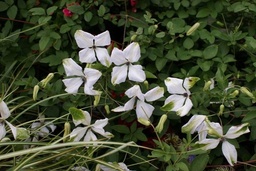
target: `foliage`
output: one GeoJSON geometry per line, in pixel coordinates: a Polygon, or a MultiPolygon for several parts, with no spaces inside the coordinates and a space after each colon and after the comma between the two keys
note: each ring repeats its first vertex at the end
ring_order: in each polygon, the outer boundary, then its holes
{"type": "MultiPolygon", "coordinates": [[[[99,169],[100,164],[114,167],[107,162],[123,162],[132,170],[206,170],[226,168],[231,168],[222,154],[221,146],[207,152],[201,149],[196,143],[198,135],[181,132],[181,127],[187,123],[191,117],[198,114],[207,116],[210,121],[222,123],[225,135],[230,127],[249,123],[250,133],[242,135],[235,139],[227,140],[237,148],[238,161],[233,168],[237,170],[255,170],[255,153],[256,127],[255,104],[256,62],[255,53],[256,43],[255,34],[256,26],[254,21],[256,9],[256,1],[219,0],[215,1],[207,0],[152,0],[148,1],[136,0],[94,0],[82,1],[64,0],[60,1],[44,0],[2,0],[0,4],[0,46],[1,54],[0,58],[1,88],[0,100],[5,101],[11,112],[11,116],[7,120],[19,129],[18,138],[14,140],[10,129],[6,127],[8,139],[3,138],[1,144],[0,168],[7,170],[34,169],[45,170],[58,169],[70,170],[76,166],[83,166],[90,169],[99,169]],[[116,85],[111,84],[111,72],[114,65],[106,67],[99,63],[94,63],[90,67],[101,71],[102,76],[93,88],[102,91],[101,95],[90,96],[84,94],[81,89],[76,95],[65,93],[65,86],[62,81],[66,76],[63,64],[64,59],[71,58],[84,68],[89,64],[79,63],[79,48],[74,37],[77,30],[83,30],[96,36],[106,30],[110,31],[111,43],[107,48],[110,55],[114,48],[123,50],[132,42],[139,42],[141,58],[135,63],[142,65],[146,75],[146,81],[138,83],[130,81],[116,85]],[[150,103],[155,109],[150,119],[150,126],[146,126],[144,121],[138,120],[134,110],[117,113],[111,110],[123,105],[129,100],[125,92],[135,84],[140,86],[143,94],[157,86],[164,87],[165,91],[164,97],[150,103]],[[192,108],[186,116],[180,117],[174,111],[162,110],[165,101],[169,95],[165,82],[168,77],[183,79],[194,77],[200,78],[192,88],[190,98],[193,104],[192,108]],[[110,123],[104,128],[115,136],[109,140],[104,136],[93,142],[73,142],[69,139],[69,135],[76,126],[73,117],[81,111],[89,111],[93,121],[108,118],[110,123]],[[165,113],[168,119],[163,124],[162,132],[158,130],[158,122],[165,113]],[[48,135],[41,134],[44,129],[48,129],[48,135]],[[52,124],[56,126],[54,130],[52,124]]],[[[174,108],[170,102],[165,108],[174,108]]],[[[6,122],[1,115],[0,124],[6,122]]],[[[79,114],[80,119],[86,119],[79,114]]]]}

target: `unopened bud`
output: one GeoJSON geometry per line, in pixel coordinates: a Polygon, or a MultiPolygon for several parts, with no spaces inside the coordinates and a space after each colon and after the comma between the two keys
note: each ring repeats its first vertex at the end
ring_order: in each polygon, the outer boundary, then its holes
{"type": "Polygon", "coordinates": [[[164,126],[164,122],[165,123],[167,119],[167,115],[165,114],[163,115],[162,115],[158,124],[155,129],[156,129],[157,132],[160,133],[162,132],[164,126]]]}
{"type": "Polygon", "coordinates": [[[241,87],[240,90],[240,91],[248,96],[253,99],[255,99],[254,95],[245,87],[241,87]]]}
{"type": "Polygon", "coordinates": [[[101,94],[98,95],[95,95],[94,98],[94,104],[93,102],[95,108],[99,103],[101,96],[101,94]]]}
{"type": "Polygon", "coordinates": [[[146,80],[143,82],[146,88],[147,89],[148,89],[148,85],[149,85],[147,80],[146,80]]]}
{"type": "Polygon", "coordinates": [[[190,35],[197,30],[197,29],[200,25],[200,23],[198,22],[196,23],[187,31],[186,35],[189,36],[190,35]]]}
{"type": "Polygon", "coordinates": [[[143,118],[138,118],[138,122],[142,124],[142,125],[149,126],[151,124],[150,121],[143,118]]]}
{"type": "Polygon", "coordinates": [[[109,105],[105,105],[104,107],[107,114],[111,114],[110,113],[109,105]]]}
{"type": "Polygon", "coordinates": [[[46,86],[54,76],[54,74],[53,73],[49,73],[46,78],[40,81],[40,84],[44,89],[46,86]]]}
{"type": "Polygon", "coordinates": [[[213,82],[209,80],[209,81],[206,82],[204,86],[203,91],[208,91],[209,90],[212,83],[213,82]]]}
{"type": "Polygon", "coordinates": [[[219,108],[219,111],[218,116],[221,116],[223,113],[225,107],[222,103],[219,108]]]}
{"type": "Polygon", "coordinates": [[[69,122],[65,122],[64,127],[63,141],[63,142],[67,142],[67,138],[70,133],[71,129],[70,123],[69,122]]]}
{"type": "Polygon", "coordinates": [[[230,94],[229,95],[230,98],[234,98],[240,93],[238,92],[240,91],[236,90],[234,91],[230,94]]]}
{"type": "Polygon", "coordinates": [[[39,90],[39,86],[37,85],[35,85],[33,91],[33,100],[36,101],[37,99],[37,95],[39,90]]]}
{"type": "Polygon", "coordinates": [[[135,40],[137,36],[136,34],[131,36],[131,41],[135,41],[135,40]]]}

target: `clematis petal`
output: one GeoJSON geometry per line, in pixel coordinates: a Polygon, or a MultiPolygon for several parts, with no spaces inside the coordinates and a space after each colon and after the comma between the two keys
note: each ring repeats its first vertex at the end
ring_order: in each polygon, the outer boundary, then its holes
{"type": "Polygon", "coordinates": [[[129,61],[125,58],[125,54],[119,49],[115,47],[114,47],[111,54],[111,61],[116,65],[122,65],[128,62],[129,61]]]}
{"type": "Polygon", "coordinates": [[[217,147],[220,141],[220,139],[204,139],[204,140],[196,142],[196,144],[198,144],[205,145],[201,147],[203,150],[208,150],[213,149],[217,147]]]}
{"type": "Polygon", "coordinates": [[[93,129],[96,133],[97,131],[97,129],[101,129],[107,125],[108,123],[108,118],[104,118],[106,119],[100,119],[95,121],[95,122],[92,126],[93,129]]]}
{"type": "Polygon", "coordinates": [[[164,105],[162,108],[162,110],[167,111],[176,111],[178,110],[183,106],[186,99],[183,95],[172,95],[170,96],[165,100],[164,105]]]}
{"type": "Polygon", "coordinates": [[[132,110],[134,108],[135,100],[137,98],[134,97],[132,98],[128,101],[126,102],[124,106],[120,106],[111,110],[114,112],[122,112],[132,110]]]}
{"type": "Polygon", "coordinates": [[[125,93],[129,98],[133,97],[137,97],[141,100],[144,101],[144,97],[143,93],[142,93],[139,85],[134,85],[134,86],[128,89],[125,93]]]}
{"type": "Polygon", "coordinates": [[[223,137],[223,130],[220,124],[216,122],[207,122],[207,124],[208,134],[212,136],[220,138],[223,137]]]}
{"type": "Polygon", "coordinates": [[[249,125],[249,123],[245,123],[243,124],[242,124],[238,126],[231,126],[227,132],[224,137],[230,139],[234,139],[242,135],[242,134],[249,133],[250,131],[248,127],[249,125]]]}
{"type": "Polygon", "coordinates": [[[128,69],[127,65],[124,65],[120,66],[115,66],[112,71],[111,76],[111,81],[113,85],[119,84],[123,82],[125,82],[125,81],[127,77],[127,73],[128,69]]]}
{"type": "Polygon", "coordinates": [[[81,66],[80,66],[71,58],[65,58],[67,59],[63,59],[63,65],[65,72],[67,76],[83,76],[83,74],[81,66]]]}
{"type": "Polygon", "coordinates": [[[111,41],[110,34],[108,30],[104,32],[99,34],[94,37],[95,41],[95,46],[105,46],[110,45],[111,41]]]}
{"type": "Polygon", "coordinates": [[[15,140],[17,136],[17,128],[7,121],[5,121],[10,128],[14,138],[15,140]]]}
{"type": "Polygon", "coordinates": [[[95,69],[89,68],[85,68],[84,70],[84,74],[86,79],[85,84],[85,86],[90,88],[93,87],[93,86],[98,80],[101,76],[102,74],[101,72],[95,69]]]}
{"type": "Polygon", "coordinates": [[[11,114],[9,109],[6,104],[1,98],[0,101],[0,119],[4,119],[4,120],[8,118],[11,114]]]}
{"type": "Polygon", "coordinates": [[[64,84],[66,87],[65,91],[68,93],[74,94],[78,92],[79,87],[82,85],[83,81],[81,78],[70,78],[62,80],[64,84]]]}
{"type": "Polygon", "coordinates": [[[153,112],[154,108],[153,106],[149,104],[144,102],[144,101],[139,100],[137,101],[136,110],[136,114],[138,119],[141,118],[146,119],[144,120],[149,120],[153,112]]]}
{"type": "Polygon", "coordinates": [[[206,139],[208,133],[207,128],[206,122],[205,121],[201,124],[200,124],[196,130],[198,132],[198,136],[200,137],[198,137],[199,141],[203,141],[201,140],[206,139]]]}
{"type": "Polygon", "coordinates": [[[2,122],[0,122],[0,140],[4,138],[6,134],[5,124],[2,122]]]}
{"type": "Polygon", "coordinates": [[[101,64],[107,67],[109,67],[111,64],[112,63],[109,55],[107,49],[103,48],[97,47],[95,50],[97,58],[101,64]]]}
{"type": "Polygon", "coordinates": [[[48,135],[49,133],[49,129],[45,127],[41,127],[40,132],[39,130],[38,134],[40,137],[44,137],[48,135]]]}
{"type": "Polygon", "coordinates": [[[97,140],[97,138],[95,134],[89,129],[86,134],[83,140],[84,142],[95,141],[97,140]]]}
{"type": "Polygon", "coordinates": [[[151,102],[156,100],[162,97],[163,97],[164,93],[164,89],[165,88],[161,87],[158,86],[150,90],[146,93],[145,92],[144,98],[145,96],[146,101],[151,102]]]}
{"type": "Polygon", "coordinates": [[[184,89],[183,84],[183,80],[181,79],[170,77],[169,77],[164,80],[166,81],[164,81],[167,88],[167,91],[171,94],[183,94],[187,93],[188,95],[188,91],[190,93],[188,90],[184,89]]]}
{"type": "Polygon", "coordinates": [[[141,82],[145,81],[146,77],[145,73],[142,69],[142,66],[140,65],[134,65],[130,64],[129,66],[128,75],[129,80],[131,80],[137,82],[141,82]]]}
{"type": "Polygon", "coordinates": [[[222,152],[225,157],[230,165],[233,166],[235,162],[236,164],[237,162],[237,152],[235,148],[236,147],[227,141],[225,139],[222,144],[222,152]]]}
{"type": "Polygon", "coordinates": [[[185,104],[180,108],[178,109],[176,113],[178,113],[176,114],[182,117],[188,114],[188,113],[191,109],[193,105],[192,101],[188,98],[186,98],[185,104]]]}
{"type": "Polygon", "coordinates": [[[91,34],[87,32],[85,32],[81,30],[77,30],[74,35],[74,37],[78,46],[78,47],[83,48],[92,47],[93,45],[94,36],[91,34]]]}
{"type": "Polygon", "coordinates": [[[190,119],[186,124],[182,126],[182,129],[181,129],[183,133],[188,133],[193,134],[203,122],[207,117],[204,115],[193,115],[190,119]]]}
{"type": "Polygon", "coordinates": [[[123,51],[127,60],[132,63],[135,62],[137,62],[139,59],[141,55],[140,54],[140,47],[138,43],[136,42],[132,42],[134,43],[129,44],[123,51]]]}
{"type": "Polygon", "coordinates": [[[80,141],[87,131],[88,127],[77,127],[73,130],[72,131],[70,134],[70,137],[71,139],[74,138],[74,141],[80,141]]]}
{"type": "Polygon", "coordinates": [[[70,109],[72,116],[72,120],[75,125],[76,126],[82,123],[82,124],[87,126],[91,124],[91,117],[89,113],[89,112],[74,108],[75,109],[70,108],[70,109]]]}
{"type": "Polygon", "coordinates": [[[185,88],[186,89],[188,90],[189,89],[194,86],[195,83],[201,79],[197,77],[188,77],[190,78],[185,78],[183,85],[185,88]]]}
{"type": "Polygon", "coordinates": [[[41,123],[39,122],[33,122],[31,126],[31,129],[33,129],[37,128],[41,126],[41,123]]]}
{"type": "Polygon", "coordinates": [[[84,93],[88,95],[94,96],[99,95],[103,92],[95,90],[94,89],[86,86],[84,86],[84,87],[84,93]]]}
{"type": "Polygon", "coordinates": [[[91,48],[86,48],[84,49],[79,51],[79,61],[83,63],[92,63],[96,61],[97,60],[95,55],[95,51],[91,48]]]}

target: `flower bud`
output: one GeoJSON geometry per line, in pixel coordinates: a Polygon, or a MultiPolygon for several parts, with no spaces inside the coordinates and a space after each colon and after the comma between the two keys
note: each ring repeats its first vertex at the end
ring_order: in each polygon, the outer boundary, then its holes
{"type": "Polygon", "coordinates": [[[69,122],[65,122],[64,127],[63,141],[63,142],[67,142],[67,137],[70,133],[71,127],[69,122]]]}
{"type": "Polygon", "coordinates": [[[148,89],[148,85],[149,85],[147,80],[146,80],[142,83],[145,85],[146,89],[148,89]]]}
{"type": "Polygon", "coordinates": [[[205,91],[209,90],[212,83],[213,82],[209,80],[209,81],[206,82],[204,86],[203,91],[205,91]]]}
{"type": "Polygon", "coordinates": [[[33,91],[33,100],[36,101],[37,99],[37,95],[39,90],[39,86],[37,85],[35,85],[33,91]]]}
{"type": "Polygon", "coordinates": [[[219,111],[218,116],[221,116],[223,113],[225,107],[222,103],[219,108],[219,111]]]}
{"type": "Polygon", "coordinates": [[[164,126],[164,122],[165,123],[167,119],[167,115],[165,114],[163,115],[162,115],[158,124],[155,129],[156,129],[157,132],[160,133],[162,132],[164,126]]]}
{"type": "Polygon", "coordinates": [[[189,36],[190,35],[197,30],[197,29],[200,25],[200,23],[198,22],[196,23],[187,31],[186,35],[189,36]]]}
{"type": "Polygon", "coordinates": [[[44,89],[46,86],[54,76],[54,74],[53,73],[49,73],[46,78],[40,81],[40,84],[44,89]]]}
{"type": "Polygon", "coordinates": [[[99,103],[101,96],[101,94],[97,95],[95,95],[94,98],[95,99],[93,105],[94,103],[94,107],[96,107],[99,103]]]}
{"type": "Polygon", "coordinates": [[[137,36],[136,34],[131,36],[131,41],[135,41],[135,40],[137,36]]]}
{"type": "Polygon", "coordinates": [[[110,113],[109,105],[105,105],[104,107],[107,114],[111,114],[110,113]]]}
{"type": "Polygon", "coordinates": [[[240,90],[243,94],[245,94],[250,97],[250,98],[255,99],[254,95],[245,87],[241,87],[240,90]]]}
{"type": "Polygon", "coordinates": [[[148,126],[152,123],[150,121],[143,118],[138,118],[138,122],[142,124],[143,125],[148,126]]]}
{"type": "Polygon", "coordinates": [[[236,90],[234,91],[230,94],[229,95],[230,98],[234,98],[240,93],[238,92],[240,91],[236,90]]]}

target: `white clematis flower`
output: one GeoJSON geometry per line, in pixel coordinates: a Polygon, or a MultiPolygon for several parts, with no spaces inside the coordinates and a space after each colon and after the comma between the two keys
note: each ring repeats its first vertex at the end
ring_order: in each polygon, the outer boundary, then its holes
{"type": "MultiPolygon", "coordinates": [[[[74,138],[74,141],[80,141],[83,137],[83,141],[87,142],[92,141],[96,141],[97,139],[96,134],[95,136],[94,132],[99,134],[107,138],[111,138],[113,135],[109,132],[104,132],[106,131],[102,128],[105,127],[108,123],[108,118],[96,120],[97,121],[93,124],[91,124],[91,118],[90,114],[86,111],[79,110],[81,111],[83,116],[77,116],[71,115],[73,116],[73,120],[76,126],[79,124],[83,124],[85,126],[83,127],[76,127],[70,134],[70,138],[74,138]]],[[[77,114],[80,115],[80,113],[74,113],[77,115],[77,114]]]]}
{"type": "Polygon", "coordinates": [[[199,140],[200,141],[206,138],[207,134],[207,123],[206,125],[207,116],[203,115],[193,115],[190,119],[186,124],[182,126],[182,132],[184,133],[188,133],[192,134],[196,132],[198,132],[199,140]]]}
{"type": "Polygon", "coordinates": [[[165,84],[167,87],[168,92],[173,95],[168,97],[165,101],[164,105],[162,108],[162,110],[167,111],[175,111],[180,117],[184,116],[189,112],[193,105],[191,100],[190,99],[191,92],[188,90],[200,79],[196,77],[191,77],[187,78],[184,80],[176,78],[168,77],[169,78],[165,79],[165,84]]]}
{"type": "Polygon", "coordinates": [[[136,108],[136,114],[138,119],[143,118],[141,119],[149,120],[153,112],[154,108],[153,106],[145,102],[145,101],[150,102],[154,101],[162,97],[163,97],[164,91],[164,89],[163,88],[158,86],[150,90],[146,93],[144,94],[142,93],[140,88],[139,85],[134,85],[134,86],[127,90],[125,93],[129,98],[131,98],[124,106],[120,106],[116,108],[112,109],[112,111],[117,112],[122,112],[132,110],[134,107],[135,102],[137,99],[136,108]]]}
{"type": "Polygon", "coordinates": [[[217,137],[217,139],[213,139],[209,138],[203,139],[202,141],[198,141],[197,144],[205,145],[202,148],[202,149],[207,150],[216,148],[218,146],[219,142],[222,142],[222,152],[225,157],[230,165],[233,166],[237,161],[237,152],[234,145],[228,142],[227,139],[234,139],[246,133],[250,132],[249,127],[248,129],[249,124],[247,123],[242,124],[238,126],[231,126],[225,135],[223,135],[223,130],[220,124],[218,123],[212,122],[208,123],[210,122],[207,123],[208,131],[208,135],[210,135],[214,137],[217,137]]]}
{"type": "Polygon", "coordinates": [[[16,140],[17,134],[17,128],[15,127],[10,123],[6,120],[6,119],[10,117],[11,114],[9,109],[6,104],[1,98],[0,101],[0,140],[4,138],[6,134],[5,123],[9,126],[14,137],[16,140]]]}
{"type": "Polygon", "coordinates": [[[74,60],[70,58],[67,58],[63,60],[63,64],[67,77],[71,77],[63,80],[63,84],[64,83],[66,87],[65,91],[73,94],[77,93],[79,88],[82,84],[84,81],[84,93],[88,95],[99,95],[100,93],[100,91],[93,90],[93,86],[101,76],[102,74],[101,72],[95,69],[89,68],[85,68],[83,72],[82,69],[74,60]]]}
{"type": "Polygon", "coordinates": [[[139,60],[140,56],[140,48],[138,43],[133,42],[129,45],[122,51],[117,48],[114,48],[112,52],[111,57],[112,62],[116,65],[118,65],[113,68],[111,75],[111,81],[113,85],[119,84],[126,81],[127,75],[128,75],[129,80],[131,80],[137,82],[143,82],[146,78],[145,72],[142,70],[142,66],[140,65],[134,65],[133,63],[137,62],[139,60]]]}
{"type": "Polygon", "coordinates": [[[112,64],[111,63],[110,57],[106,48],[105,47],[105,46],[110,45],[111,41],[109,31],[106,31],[102,33],[95,36],[87,32],[85,32],[81,30],[77,30],[75,33],[74,37],[77,43],[78,47],[83,48],[80,52],[79,50],[79,60],[84,63],[91,63],[95,62],[98,58],[98,61],[103,65],[108,67],[112,64]]]}
{"type": "Polygon", "coordinates": [[[49,122],[45,122],[45,117],[44,115],[40,115],[39,118],[40,121],[38,122],[33,122],[30,129],[35,130],[35,135],[32,140],[32,142],[36,142],[40,139],[38,138],[41,137],[43,138],[49,135],[51,131],[52,132],[55,132],[53,131],[57,128],[56,127],[53,123],[49,122]]]}

